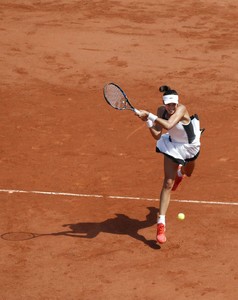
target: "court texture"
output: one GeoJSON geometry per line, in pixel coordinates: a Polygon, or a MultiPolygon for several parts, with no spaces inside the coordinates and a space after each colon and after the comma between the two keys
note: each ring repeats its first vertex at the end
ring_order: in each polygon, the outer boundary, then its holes
{"type": "Polygon", "coordinates": [[[0,99],[1,103],[0,156],[0,300],[81,300],[102,299],[106,300],[203,299],[229,300],[238,299],[237,217],[238,209],[237,187],[238,183],[237,155],[238,151],[237,52],[237,31],[238,19],[237,0],[168,1],[156,0],[141,1],[121,0],[115,1],[37,0],[0,0],[0,99]],[[177,191],[173,192],[167,216],[167,243],[161,246],[155,243],[156,220],[159,204],[159,195],[163,178],[163,156],[155,152],[155,142],[151,137],[147,127],[131,111],[114,111],[104,100],[102,91],[104,83],[115,82],[123,88],[135,106],[155,113],[161,102],[160,85],[167,84],[178,91],[182,103],[186,105],[190,113],[199,115],[202,127],[206,128],[202,138],[202,147],[193,176],[185,179],[177,191]],[[186,215],[184,222],[177,219],[179,211],[186,215]]]}

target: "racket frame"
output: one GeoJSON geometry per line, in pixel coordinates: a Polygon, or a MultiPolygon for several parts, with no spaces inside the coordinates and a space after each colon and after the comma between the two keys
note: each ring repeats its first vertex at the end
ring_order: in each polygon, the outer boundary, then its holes
{"type": "Polygon", "coordinates": [[[106,101],[109,105],[115,109],[120,110],[129,110],[133,111],[137,114],[139,115],[140,113],[130,102],[125,93],[120,86],[112,82],[109,83],[104,86],[103,92],[104,96],[104,97],[106,101]],[[106,96],[105,89],[108,85],[113,85],[119,89],[126,101],[125,107],[122,108],[114,107],[107,98],[106,96]],[[129,106],[126,105],[128,104],[129,106]]]}

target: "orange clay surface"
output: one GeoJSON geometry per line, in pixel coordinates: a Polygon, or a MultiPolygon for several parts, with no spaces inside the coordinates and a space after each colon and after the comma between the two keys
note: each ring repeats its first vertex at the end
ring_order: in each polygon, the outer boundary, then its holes
{"type": "Polygon", "coordinates": [[[237,0],[168,1],[154,0],[140,1],[120,0],[116,1],[98,0],[86,1],[60,0],[54,1],[0,0],[0,99],[1,103],[0,186],[0,300],[138,300],[203,299],[229,300],[238,299],[237,218],[238,149],[237,54],[237,32],[238,20],[237,0]],[[161,102],[160,85],[167,84],[179,91],[181,102],[186,105],[191,114],[196,113],[200,116],[201,126],[207,128],[202,137],[202,149],[193,176],[185,179],[172,198],[167,217],[167,243],[161,246],[155,244],[156,216],[159,205],[158,200],[163,178],[163,156],[155,152],[155,143],[144,123],[128,111],[115,111],[104,101],[102,91],[104,84],[112,81],[121,85],[135,106],[155,113],[161,102]],[[23,232],[43,234],[35,238],[24,240],[16,238],[23,232]],[[2,190],[51,191],[56,195],[33,193],[8,192],[2,190]],[[186,213],[185,221],[179,221],[176,217],[179,212],[186,213]],[[177,202],[173,200],[197,200],[205,203],[177,202]],[[5,233],[17,232],[8,240],[5,233]],[[60,195],[61,192],[87,195],[60,195]]]}

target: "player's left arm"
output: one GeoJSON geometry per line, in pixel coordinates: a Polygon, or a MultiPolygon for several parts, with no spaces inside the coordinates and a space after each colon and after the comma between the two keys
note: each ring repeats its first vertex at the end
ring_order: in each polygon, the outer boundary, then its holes
{"type": "Polygon", "coordinates": [[[172,128],[180,121],[181,121],[184,116],[186,112],[186,107],[183,105],[179,105],[176,110],[174,114],[170,116],[171,117],[167,120],[162,119],[158,117],[157,118],[155,121],[155,124],[158,123],[165,129],[168,130],[172,128]]]}
{"type": "Polygon", "coordinates": [[[180,104],[177,108],[174,114],[167,120],[161,118],[146,111],[140,111],[141,115],[140,117],[143,119],[145,118],[150,120],[154,122],[154,124],[158,124],[159,125],[163,128],[167,130],[168,130],[174,127],[184,116],[186,112],[186,108],[184,105],[180,104]]]}

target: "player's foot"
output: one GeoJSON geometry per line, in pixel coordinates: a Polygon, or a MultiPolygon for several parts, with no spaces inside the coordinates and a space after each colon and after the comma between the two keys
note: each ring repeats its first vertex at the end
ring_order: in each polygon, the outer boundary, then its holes
{"type": "Polygon", "coordinates": [[[158,225],[157,223],[157,232],[156,239],[158,243],[162,244],[166,242],[165,229],[165,225],[163,223],[159,223],[158,225]]]}
{"type": "Polygon", "coordinates": [[[175,191],[176,190],[178,186],[181,182],[185,176],[186,175],[179,176],[178,173],[179,170],[181,175],[181,165],[179,165],[178,169],[174,183],[173,188],[172,186],[172,191],[175,191]]]}

